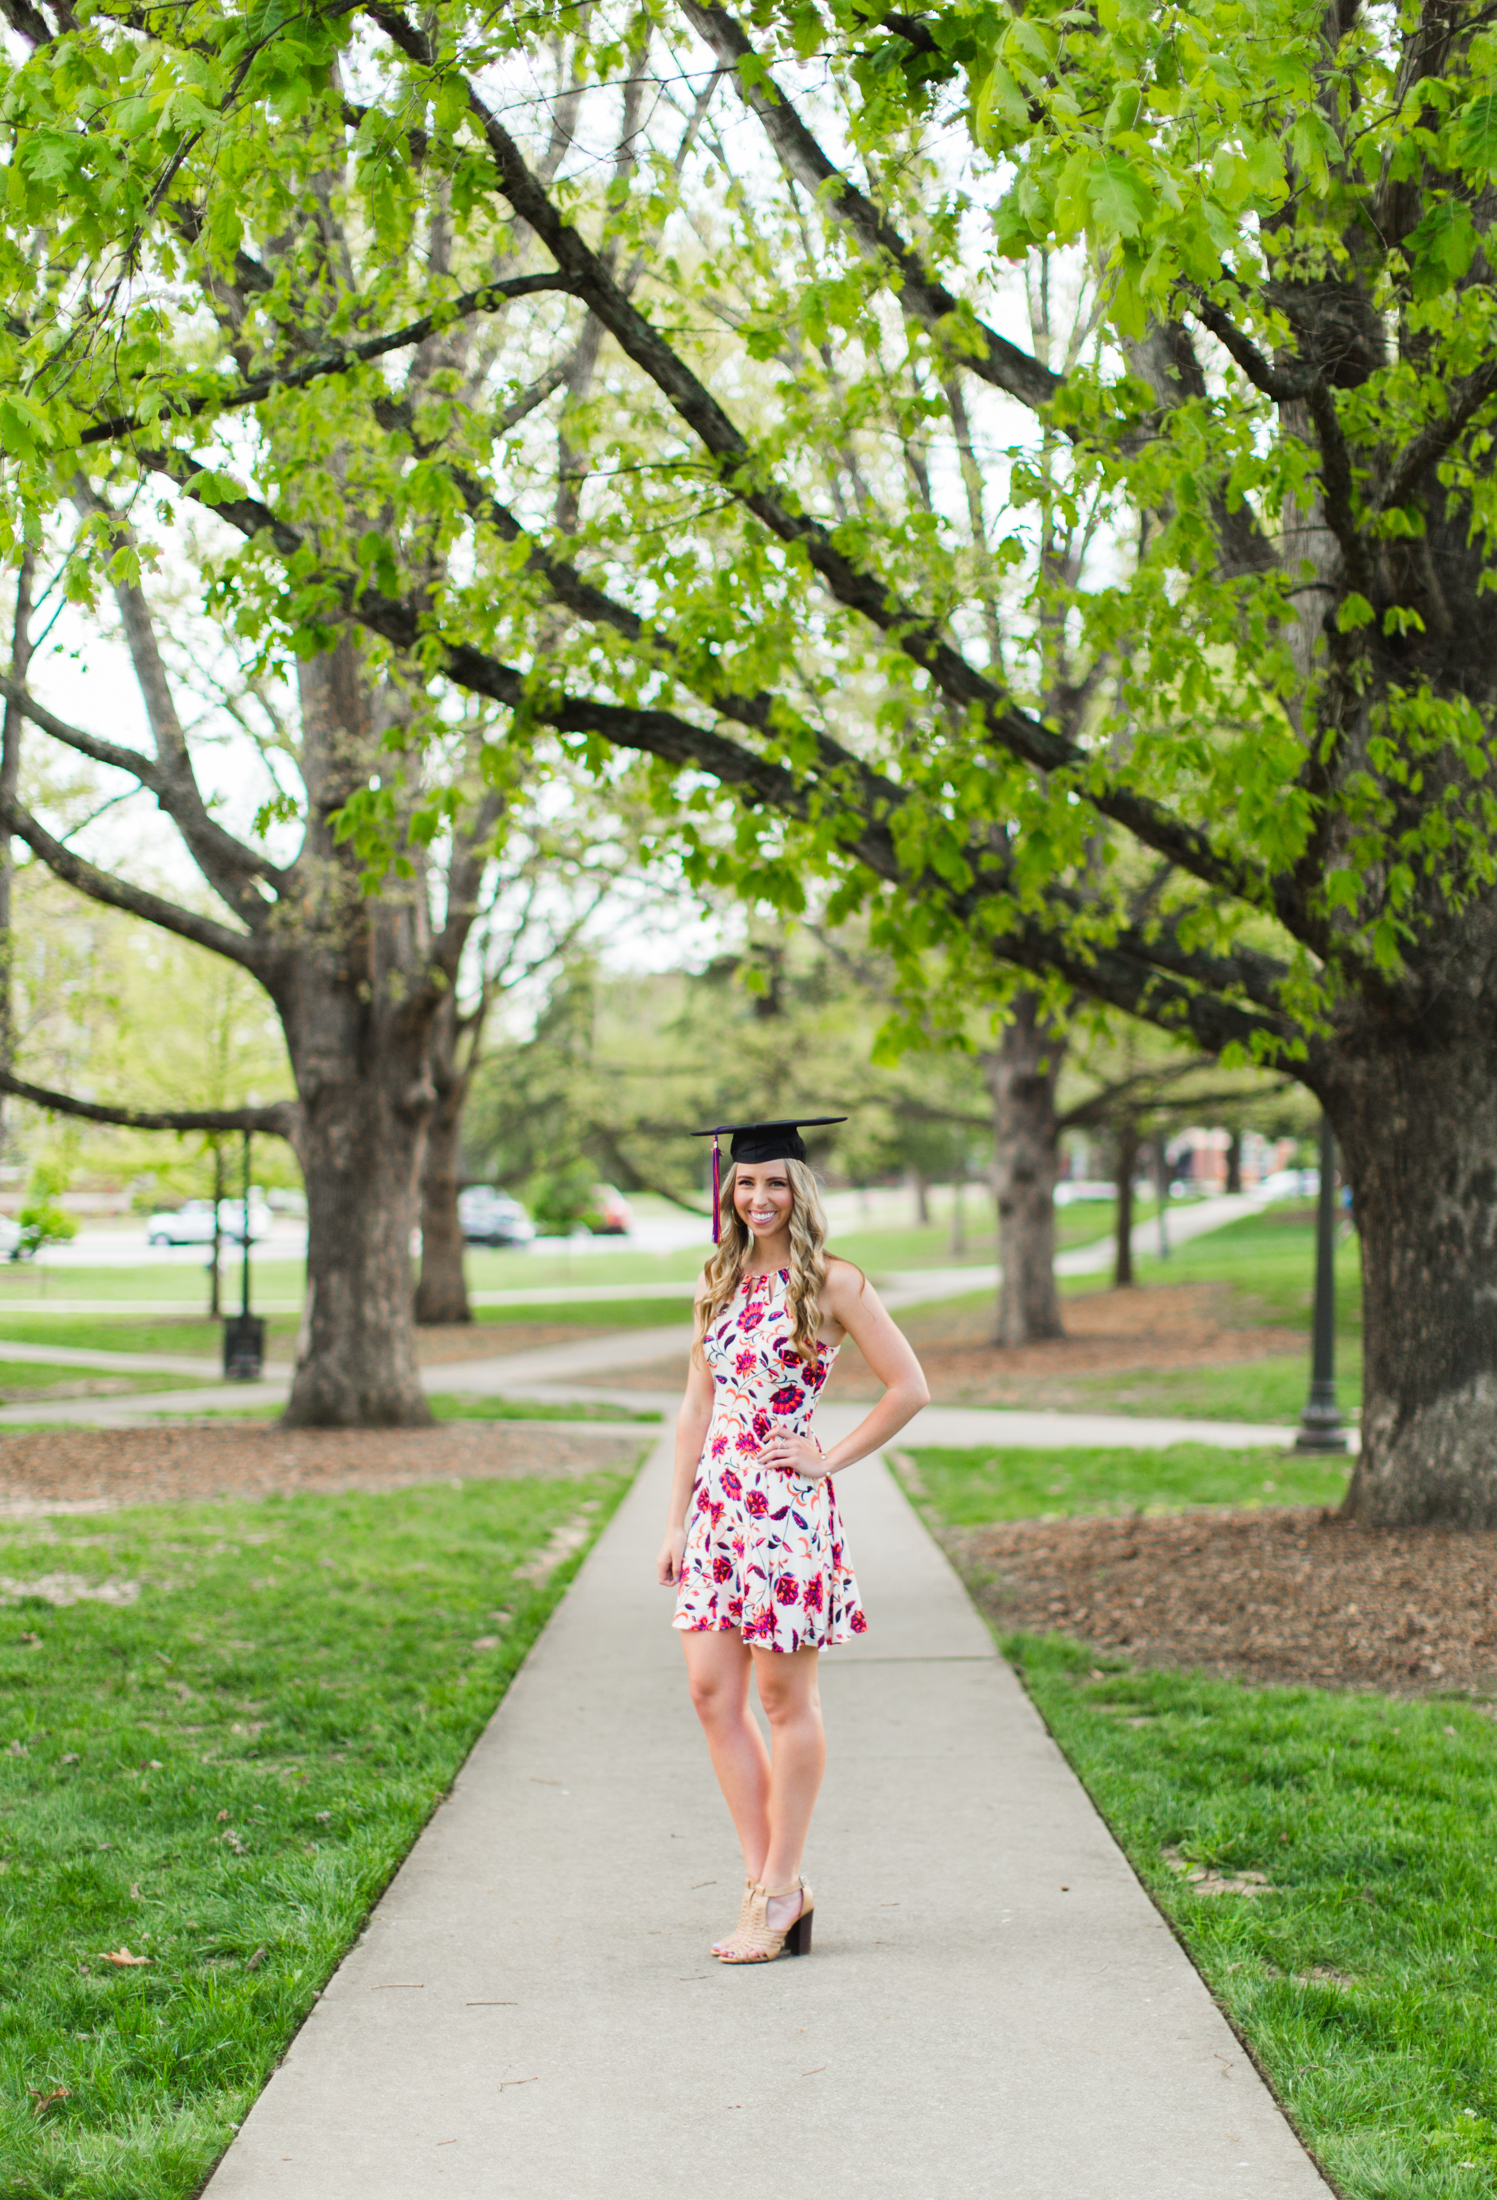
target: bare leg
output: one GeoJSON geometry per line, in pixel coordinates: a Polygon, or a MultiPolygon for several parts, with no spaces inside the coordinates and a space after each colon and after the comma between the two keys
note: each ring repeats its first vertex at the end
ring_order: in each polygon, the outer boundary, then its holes
{"type": "Polygon", "coordinates": [[[769,1845],[771,1777],[770,1759],[748,1705],[751,1656],[740,1635],[734,1630],[682,1632],[691,1696],[707,1740],[710,1757],[742,1847],[747,1878],[757,1882],[762,1878],[769,1845]]]}
{"type": "MultiPolygon", "coordinates": [[[[818,1652],[812,1647],[793,1652],[753,1651],[753,1663],[760,1699],[771,1727],[772,1765],[768,1804],[768,1842],[760,1879],[766,1889],[795,1887],[825,1766],[825,1742],[818,1691],[818,1652]]],[[[799,1914],[800,1898],[797,1894],[769,1904],[769,1923],[779,1931],[799,1914]]]]}

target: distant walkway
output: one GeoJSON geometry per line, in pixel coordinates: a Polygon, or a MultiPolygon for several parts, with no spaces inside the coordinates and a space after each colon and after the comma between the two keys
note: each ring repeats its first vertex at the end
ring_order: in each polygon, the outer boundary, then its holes
{"type": "Polygon", "coordinates": [[[706,1943],[730,1924],[740,1892],[734,1844],[686,1695],[679,1650],[652,1570],[670,1468],[664,1441],[580,1575],[456,1783],[296,2039],[208,2187],[206,2200],[586,2200],[827,2200],[1223,2200],[1329,2200],[1327,2190],[1190,1963],[1133,1875],[935,1546],[879,1462],[863,1462],[840,1485],[872,1632],[821,1660],[832,1763],[806,1866],[818,1896],[813,1956],[745,1972],[716,1965],[706,1943]]]}

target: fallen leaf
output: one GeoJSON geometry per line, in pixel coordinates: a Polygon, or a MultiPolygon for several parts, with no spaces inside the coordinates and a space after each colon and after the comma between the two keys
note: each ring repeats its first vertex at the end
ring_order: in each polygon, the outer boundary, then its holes
{"type": "Polygon", "coordinates": [[[217,1813],[215,1822],[221,1823],[226,1821],[229,1817],[229,1813],[227,1809],[222,1809],[217,1813]]]}
{"type": "Polygon", "coordinates": [[[158,1760],[149,1760],[149,1769],[164,1769],[163,1761],[158,1760]]]}
{"type": "Polygon", "coordinates": [[[96,1952],[102,1960],[107,1960],[119,1967],[136,1967],[148,1964],[153,1960],[149,1957],[135,1955],[130,1952],[127,1945],[122,1944],[119,1950],[96,1952]]]}
{"type": "Polygon", "coordinates": [[[238,1856],[247,1853],[246,1846],[236,1831],[231,1827],[226,1829],[219,1838],[222,1843],[229,1846],[238,1856]]]}
{"type": "Polygon", "coordinates": [[[42,1638],[36,1632],[28,1631],[22,1633],[19,1638],[20,1643],[29,1647],[40,1646],[42,1638]]]}
{"type": "Polygon", "coordinates": [[[325,1825],[329,1823],[332,1815],[330,1810],[324,1810],[314,1814],[315,1821],[325,1825]]]}
{"type": "Polygon", "coordinates": [[[132,1883],[130,1890],[130,1898],[137,1901],[142,1900],[141,1891],[138,1883],[132,1883]]]}
{"type": "Polygon", "coordinates": [[[80,1755],[76,1752],[70,1752],[63,1755],[60,1762],[64,1764],[73,1764],[80,1762],[80,1755]]]}
{"type": "Polygon", "coordinates": [[[471,1647],[476,1651],[488,1651],[498,1647],[500,1643],[500,1637],[496,1635],[486,1635],[475,1639],[471,1647]]]}
{"type": "Polygon", "coordinates": [[[16,1738],[9,1745],[8,1754],[17,1757],[29,1755],[28,1749],[16,1738]]]}
{"type": "Polygon", "coordinates": [[[248,1971],[255,1971],[265,1959],[267,1952],[266,1947],[260,1946],[249,1958],[246,1965],[248,1971]]]}
{"type": "Polygon", "coordinates": [[[58,2086],[44,2094],[33,2090],[31,2096],[34,2106],[34,2114],[39,2117],[49,2108],[57,2102],[70,2097],[70,2090],[63,2086],[58,2086]]]}

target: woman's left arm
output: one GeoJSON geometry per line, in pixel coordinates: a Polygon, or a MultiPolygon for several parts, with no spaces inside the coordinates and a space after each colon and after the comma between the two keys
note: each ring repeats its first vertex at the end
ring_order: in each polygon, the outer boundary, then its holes
{"type": "Polygon", "coordinates": [[[881,1303],[871,1284],[850,1263],[836,1262],[822,1291],[823,1306],[855,1343],[877,1379],[885,1386],[884,1395],[855,1429],[821,1456],[810,1439],[784,1435],[770,1437],[762,1450],[766,1463],[793,1473],[815,1476],[828,1475],[884,1447],[929,1401],[929,1388],[912,1346],[881,1303]]]}

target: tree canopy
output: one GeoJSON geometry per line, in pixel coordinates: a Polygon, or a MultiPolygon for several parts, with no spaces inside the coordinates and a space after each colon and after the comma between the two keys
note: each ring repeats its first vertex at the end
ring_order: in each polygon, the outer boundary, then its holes
{"type": "MultiPolygon", "coordinates": [[[[1497,1509],[1487,1433],[1497,1345],[1477,1318],[1492,1246],[1490,621],[1491,425],[1497,374],[1487,247],[1497,135],[1493,36],[1478,8],[964,5],[882,17],[837,0],[736,16],[715,4],[499,17],[466,5],[92,10],[4,0],[17,40],[5,101],[12,227],[2,264],[6,507],[16,543],[78,475],[211,508],[225,534],[215,600],[267,649],[304,659],[356,630],[367,665],[396,668],[429,739],[456,689],[503,707],[487,753],[514,766],[549,728],[607,773],[644,758],[668,833],[704,878],[791,908],[818,866],[900,955],[923,1016],[933,1014],[931,949],[959,992],[996,998],[1014,974],[1151,1018],[1206,1051],[1289,1061],[1332,1110],[1356,1188],[1369,1266],[1369,1406],[1358,1501],[1384,1517],[1497,1509]],[[1410,1203],[1410,1155],[1430,1180],[1410,1203]]],[[[332,825],[373,868],[406,864],[439,813],[369,771],[344,787],[332,825]]],[[[102,525],[84,525],[77,585],[94,569],[136,556],[102,525]]],[[[11,802],[8,821],[39,850],[44,829],[11,802]]]]}

